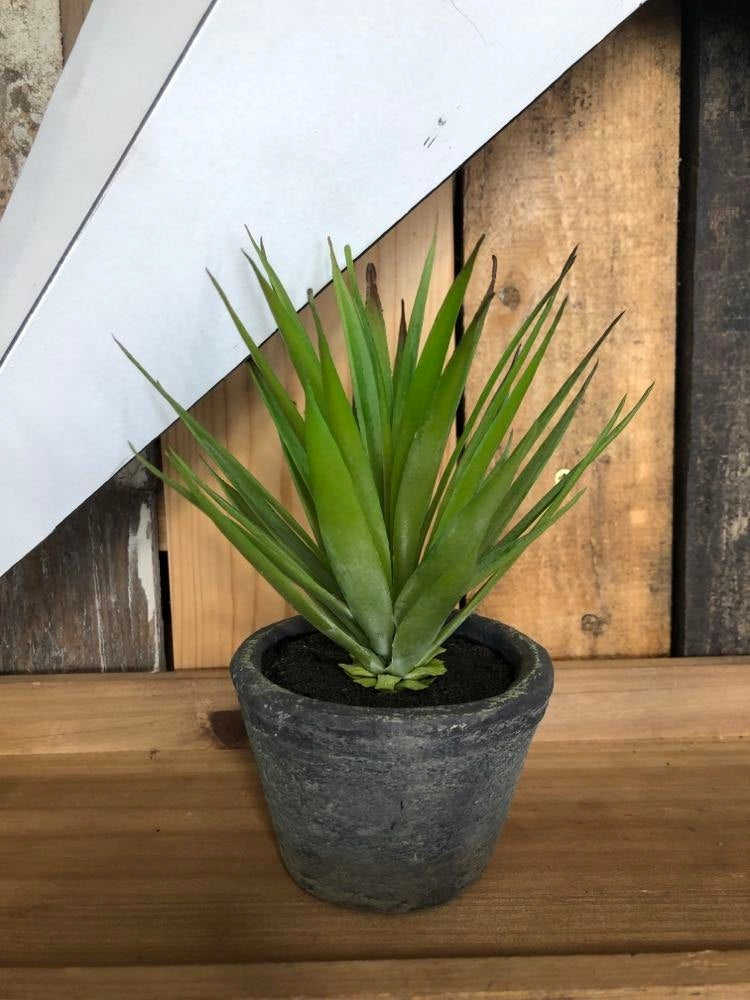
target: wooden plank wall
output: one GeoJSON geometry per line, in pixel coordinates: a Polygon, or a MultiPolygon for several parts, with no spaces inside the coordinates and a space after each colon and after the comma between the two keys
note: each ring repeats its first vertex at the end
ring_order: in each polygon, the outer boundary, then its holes
{"type": "MultiPolygon", "coordinates": [[[[501,291],[476,366],[480,376],[471,383],[470,398],[507,336],[573,245],[581,241],[581,258],[570,283],[571,307],[566,326],[532,403],[539,406],[605,324],[624,306],[630,311],[615,343],[603,353],[603,370],[559,464],[570,464],[625,390],[636,394],[655,378],[659,386],[637,426],[589,476],[589,496],[567,522],[526,557],[486,603],[485,612],[510,621],[541,639],[556,656],[658,655],[668,652],[670,643],[672,467],[680,34],[678,6],[673,0],[655,0],[598,47],[467,165],[463,201],[465,247],[487,231],[486,258],[493,251],[500,257],[501,291]]],[[[179,498],[167,493],[166,513],[175,667],[223,665],[241,639],[256,627],[289,611],[203,518],[179,498]]],[[[195,410],[285,500],[292,496],[273,433],[241,369],[205,397],[195,410]]],[[[393,329],[399,294],[409,298],[436,213],[441,221],[441,276],[435,290],[446,287],[452,272],[450,193],[447,187],[422,205],[376,248],[393,329]]],[[[165,439],[194,461],[196,453],[181,428],[172,428],[165,439]]],[[[266,347],[275,364],[287,371],[278,343],[266,347]]]]}
{"type": "MultiPolygon", "coordinates": [[[[641,419],[589,476],[589,494],[576,512],[521,562],[486,603],[484,612],[510,621],[541,639],[556,656],[658,655],[670,651],[672,464],[679,116],[680,21],[676,0],[652,0],[470,161],[464,173],[463,236],[466,249],[481,232],[487,232],[486,259],[492,251],[500,257],[501,293],[490,319],[469,394],[469,403],[507,336],[577,241],[582,251],[569,285],[571,308],[557,347],[531,402],[539,407],[606,323],[623,307],[629,312],[615,342],[603,352],[601,371],[558,466],[571,464],[625,391],[635,394],[655,379],[659,385],[641,419]]],[[[166,514],[175,663],[178,668],[225,664],[239,641],[255,627],[287,613],[282,603],[193,509],[168,492],[166,514]]],[[[292,494],[269,425],[240,370],[200,402],[196,412],[287,500],[292,494]]],[[[419,208],[377,247],[378,262],[390,268],[383,286],[394,327],[398,294],[410,295],[436,210],[442,220],[441,287],[447,286],[452,268],[449,192],[445,189],[419,208]]],[[[194,459],[185,434],[175,427],[166,440],[194,459]]],[[[279,345],[271,342],[266,350],[284,371],[279,345]]],[[[475,299],[484,280],[476,282],[475,299]]]]}
{"type": "MultiPolygon", "coordinates": [[[[0,673],[151,670],[164,666],[159,560],[156,544],[156,495],[153,481],[131,464],[62,523],[53,534],[0,579],[0,673]]],[[[13,5],[1,16],[14,21],[15,33],[0,19],[9,49],[5,69],[0,142],[0,172],[4,194],[0,202],[1,210],[20,166],[20,154],[27,152],[61,66],[63,49],[67,56],[92,0],[63,0],[58,15],[57,0],[46,3],[13,5]],[[26,45],[19,44],[19,30],[26,36],[26,45]]]]}
{"type": "Polygon", "coordinates": [[[70,516],[43,542],[0,579],[0,673],[156,670],[164,667],[164,652],[158,554],[155,533],[155,496],[152,479],[131,463],[70,516]]]}
{"type": "Polygon", "coordinates": [[[685,81],[683,143],[683,200],[680,270],[682,295],[680,305],[681,347],[678,370],[678,406],[677,543],[674,651],[682,656],[750,652],[750,277],[747,264],[750,245],[750,8],[736,0],[715,0],[710,4],[688,3],[686,9],[685,81]]]}
{"type": "MultiPolygon", "coordinates": [[[[747,181],[750,36],[747,11],[735,0],[683,5],[689,32],[684,80],[683,181],[677,430],[677,528],[674,558],[675,617],[672,623],[672,471],[674,425],[681,27],[678,0],[651,0],[470,161],[459,179],[459,234],[466,249],[481,231],[500,260],[500,293],[491,315],[468,402],[501,345],[575,243],[582,245],[570,282],[570,312],[531,405],[540,405],[608,320],[623,307],[628,311],[615,339],[602,354],[602,365],[574,432],[551,472],[572,463],[625,389],[634,395],[655,378],[657,389],[637,423],[588,477],[589,493],[570,518],[527,554],[486,603],[484,610],[536,635],[558,657],[652,656],[669,652],[672,627],[675,653],[730,653],[750,650],[748,487],[748,305],[746,268],[736,266],[748,243],[747,181]]],[[[161,618],[145,600],[130,631],[122,628],[123,603],[147,566],[148,593],[159,594],[158,560],[153,545],[160,494],[133,488],[127,479],[102,490],[0,583],[0,670],[101,669],[117,663],[144,668],[163,663],[161,618]],[[109,598],[80,587],[71,600],[55,600],[56,589],[68,586],[74,550],[78,577],[107,588],[109,598]],[[133,550],[134,531],[146,547],[133,550]]],[[[289,612],[284,604],[192,509],[170,494],[158,522],[163,546],[167,546],[176,667],[224,665],[239,641],[254,628],[289,612]]],[[[452,186],[447,183],[372,249],[392,330],[396,328],[399,296],[409,298],[436,218],[441,249],[432,307],[454,271],[452,186]]],[[[295,502],[267,419],[241,368],[200,401],[195,411],[286,501],[295,502]]],[[[91,0],[59,0],[62,49],[69,53],[91,0]]],[[[272,340],[263,348],[291,385],[280,345],[272,340]]],[[[196,458],[180,429],[172,428],[164,440],[196,458]]],[[[331,295],[319,299],[325,316],[334,316],[331,295]]],[[[5,86],[2,105],[7,117],[11,86],[5,86]]],[[[2,168],[10,178],[7,139],[2,168]]]]}
{"type": "Polygon", "coordinates": [[[596,337],[622,308],[628,311],[613,340],[601,351],[601,365],[583,408],[544,483],[547,489],[557,468],[572,466],[626,390],[634,400],[653,379],[657,386],[644,412],[587,476],[588,492],[576,509],[521,559],[484,604],[484,611],[537,637],[555,656],[582,657],[666,654],[670,643],[673,397],[674,379],[679,112],[680,19],[676,0],[652,0],[590,53],[467,164],[464,186],[464,239],[467,249],[480,233],[487,232],[486,252],[499,255],[500,307],[492,310],[469,392],[470,403],[504,342],[546,287],[573,246],[580,243],[579,257],[567,283],[570,299],[568,313],[526,411],[538,411],[596,337]]]}
{"type": "MultiPolygon", "coordinates": [[[[167,542],[174,659],[175,668],[225,665],[242,639],[255,629],[293,612],[253,569],[238,555],[207,519],[171,490],[166,492],[167,542]]],[[[453,278],[454,266],[452,185],[449,181],[416,208],[363,257],[375,263],[388,329],[394,337],[398,327],[401,295],[409,302],[414,294],[433,231],[437,224],[439,245],[427,315],[432,315],[453,278]]],[[[298,517],[302,516],[285,469],[274,428],[251,384],[247,370],[243,365],[202,399],[192,411],[284,502],[293,504],[298,517]]],[[[331,339],[334,355],[345,365],[345,346],[335,318],[335,302],[330,286],[318,298],[318,307],[331,339]]],[[[278,338],[273,338],[263,347],[271,363],[301,404],[301,395],[278,338]]],[[[193,464],[198,461],[197,449],[183,427],[175,425],[165,435],[164,444],[173,447],[193,464]]],[[[308,309],[301,315],[309,323],[308,309]]]]}

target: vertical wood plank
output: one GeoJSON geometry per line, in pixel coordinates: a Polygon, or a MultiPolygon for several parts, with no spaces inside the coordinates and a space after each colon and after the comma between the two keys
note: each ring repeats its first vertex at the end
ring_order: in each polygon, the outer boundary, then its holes
{"type": "MultiPolygon", "coordinates": [[[[167,537],[175,667],[208,667],[226,664],[240,641],[255,629],[293,612],[256,572],[240,557],[204,516],[169,490],[166,494],[167,537]]],[[[447,182],[415,209],[364,256],[361,264],[372,259],[377,268],[379,287],[389,332],[394,339],[398,328],[401,296],[408,301],[413,297],[430,240],[437,223],[439,246],[428,309],[433,315],[453,276],[452,184],[447,182]]],[[[245,366],[240,367],[195,405],[193,412],[286,504],[302,516],[283,462],[274,428],[253,388],[245,366]]],[[[336,319],[335,300],[330,287],[318,296],[318,307],[331,339],[335,357],[345,367],[345,347],[336,319]]],[[[301,405],[302,397],[277,336],[272,338],[263,347],[272,366],[301,405]]],[[[162,439],[198,467],[198,453],[191,439],[181,426],[174,425],[162,439]]],[[[303,319],[309,324],[308,310],[303,311],[303,319]]]]}
{"type": "Polygon", "coordinates": [[[108,484],[67,518],[52,535],[0,579],[0,673],[30,673],[151,670],[161,669],[164,661],[153,488],[137,489],[108,484]]]}
{"type": "Polygon", "coordinates": [[[60,21],[64,59],[68,58],[84,20],[94,0],[60,0],[60,21]]]}
{"type": "MultiPolygon", "coordinates": [[[[0,579],[0,673],[106,670],[153,670],[164,666],[159,564],[157,547],[154,481],[131,463],[60,525],[55,532],[0,579]]],[[[4,66],[0,88],[0,211],[4,207],[62,65],[61,25],[66,56],[70,50],[91,0],[63,0],[60,8],[55,0],[20,1],[0,10],[0,39],[4,66]]]]}
{"type": "MultiPolygon", "coordinates": [[[[546,474],[543,488],[548,488],[557,469],[572,466],[626,390],[632,398],[655,379],[657,388],[636,422],[587,476],[588,492],[576,509],[523,557],[484,604],[485,613],[510,622],[541,640],[555,656],[584,657],[664,654],[670,646],[670,613],[673,415],[678,164],[680,28],[677,4],[671,0],[653,0],[599,45],[469,162],[465,175],[464,236],[467,250],[481,232],[489,235],[483,252],[499,255],[499,303],[491,312],[468,397],[476,396],[501,347],[552,278],[572,246],[580,242],[580,255],[566,286],[571,298],[567,315],[517,429],[539,410],[605,325],[624,307],[628,312],[616,335],[601,353],[601,366],[577,421],[546,474]]],[[[474,288],[474,306],[482,289],[474,288]]]]}
{"type": "Polygon", "coordinates": [[[717,0],[711,4],[688,3],[685,7],[685,86],[683,142],[684,185],[680,265],[681,295],[676,489],[677,507],[674,652],[683,656],[750,652],[750,279],[747,266],[750,232],[750,11],[745,3],[717,0]]]}

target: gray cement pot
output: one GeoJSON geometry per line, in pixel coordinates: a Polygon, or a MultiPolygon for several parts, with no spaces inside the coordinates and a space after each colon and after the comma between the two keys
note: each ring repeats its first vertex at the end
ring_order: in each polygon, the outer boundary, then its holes
{"type": "Polygon", "coordinates": [[[531,738],[545,710],[553,685],[552,665],[546,652],[531,640],[505,625],[473,615],[457,633],[492,647],[517,669],[516,681],[504,694],[478,702],[438,707],[389,709],[384,695],[383,709],[345,706],[297,695],[270,682],[260,670],[264,656],[281,640],[311,631],[303,618],[293,618],[258,631],[241,646],[232,660],[231,672],[265,792],[282,859],[294,882],[317,897],[340,904],[385,912],[401,912],[446,902],[475,880],[484,869],[505,820],[531,738]]]}

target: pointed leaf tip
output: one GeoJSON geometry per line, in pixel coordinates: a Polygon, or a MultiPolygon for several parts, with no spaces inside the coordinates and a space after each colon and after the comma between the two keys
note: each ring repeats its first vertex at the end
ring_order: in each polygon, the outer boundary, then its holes
{"type": "Polygon", "coordinates": [[[576,244],[566,260],[561,271],[560,280],[565,276],[572,267],[576,260],[579,247],[580,244],[576,244]]]}

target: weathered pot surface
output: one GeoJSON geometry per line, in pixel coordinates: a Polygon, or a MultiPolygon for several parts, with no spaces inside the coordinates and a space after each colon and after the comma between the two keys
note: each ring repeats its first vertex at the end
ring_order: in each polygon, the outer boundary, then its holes
{"type": "Polygon", "coordinates": [[[516,669],[516,679],[504,693],[478,702],[419,708],[389,708],[385,694],[382,708],[352,707],[298,695],[273,683],[262,672],[263,659],[280,642],[312,630],[304,618],[292,618],[260,630],[244,642],[232,659],[231,672],[267,800],[281,856],[294,882],[315,896],[335,903],[385,912],[401,912],[447,902],[482,874],[505,820],[532,736],[545,711],[553,687],[553,668],[545,649],[506,625],[474,615],[456,633],[491,647],[516,669]]]}

